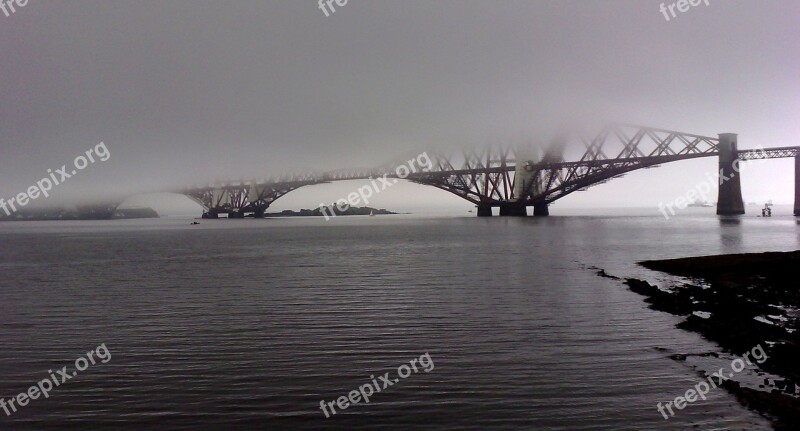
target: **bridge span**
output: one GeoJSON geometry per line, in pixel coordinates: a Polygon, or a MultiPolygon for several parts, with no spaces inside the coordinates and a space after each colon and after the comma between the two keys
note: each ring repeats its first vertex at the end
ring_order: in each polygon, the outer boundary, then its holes
{"type": "Polygon", "coordinates": [[[741,190],[741,178],[738,164],[747,160],[795,157],[795,215],[800,216],[800,147],[739,149],[737,134],[721,133],[716,138],[647,127],[618,125],[608,127],[592,139],[582,140],[583,154],[576,160],[564,161],[564,145],[551,146],[538,155],[528,150],[507,146],[495,146],[464,152],[456,157],[439,152],[430,154],[432,169],[416,172],[400,177],[395,170],[396,165],[386,165],[378,168],[341,170],[318,174],[298,174],[267,181],[238,182],[182,189],[178,191],[203,206],[203,218],[217,218],[224,213],[230,218],[263,217],[271,204],[281,197],[301,187],[336,181],[385,178],[399,178],[448,191],[476,205],[478,216],[492,216],[492,208],[499,208],[500,216],[527,216],[527,207],[532,207],[534,216],[549,216],[549,205],[561,198],[639,169],[653,168],[666,163],[705,157],[717,157],[721,178],[718,195],[717,215],[739,215],[745,212],[741,190]]]}

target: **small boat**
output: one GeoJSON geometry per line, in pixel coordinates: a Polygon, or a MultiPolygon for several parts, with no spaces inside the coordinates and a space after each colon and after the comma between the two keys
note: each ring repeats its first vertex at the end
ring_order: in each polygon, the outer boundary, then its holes
{"type": "Polygon", "coordinates": [[[374,212],[371,210],[369,216],[375,216],[374,212]]]}
{"type": "Polygon", "coordinates": [[[190,224],[194,225],[198,225],[201,223],[197,221],[194,221],[190,224]]]}
{"type": "Polygon", "coordinates": [[[712,207],[715,206],[711,203],[707,201],[700,201],[694,200],[688,204],[688,207],[712,207]]]}

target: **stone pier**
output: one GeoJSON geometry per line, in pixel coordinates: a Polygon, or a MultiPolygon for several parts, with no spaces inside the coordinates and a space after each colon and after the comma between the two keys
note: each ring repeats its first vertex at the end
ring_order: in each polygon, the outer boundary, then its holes
{"type": "Polygon", "coordinates": [[[744,205],[742,197],[740,176],[738,170],[738,153],[737,134],[729,133],[719,134],[719,172],[720,176],[719,181],[719,190],[717,208],[717,215],[741,215],[745,213],[744,205]],[[733,167],[736,162],[736,168],[733,167]]]}
{"type": "Polygon", "coordinates": [[[480,217],[491,217],[492,215],[492,206],[488,204],[479,204],[478,207],[477,212],[477,216],[480,217]]]}
{"type": "Polygon", "coordinates": [[[527,217],[527,207],[523,204],[509,203],[507,204],[501,204],[499,212],[501,216],[508,216],[527,217]]]}
{"type": "Polygon", "coordinates": [[[795,190],[794,213],[795,216],[800,216],[800,152],[795,157],[795,190]]]}

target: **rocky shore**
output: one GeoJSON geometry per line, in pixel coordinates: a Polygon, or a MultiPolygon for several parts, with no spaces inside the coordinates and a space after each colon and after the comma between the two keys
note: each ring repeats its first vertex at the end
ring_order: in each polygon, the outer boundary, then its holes
{"type": "MultiPolygon", "coordinates": [[[[744,387],[732,380],[725,382],[724,387],[736,396],[741,402],[773,420],[775,430],[800,430],[800,402],[797,384],[800,380],[800,334],[798,328],[800,313],[800,251],[783,253],[775,252],[766,253],[710,256],[638,262],[648,269],[691,278],[691,282],[673,286],[654,286],[643,280],[631,279],[624,280],[631,290],[644,296],[652,309],[686,317],[677,327],[693,331],[718,344],[728,352],[741,356],[754,346],[761,344],[770,358],[759,366],[765,371],[783,379],[764,379],[758,390],[744,387]]],[[[673,355],[673,359],[684,360],[686,355],[673,355]]],[[[602,270],[597,275],[611,277],[602,270]]]]}

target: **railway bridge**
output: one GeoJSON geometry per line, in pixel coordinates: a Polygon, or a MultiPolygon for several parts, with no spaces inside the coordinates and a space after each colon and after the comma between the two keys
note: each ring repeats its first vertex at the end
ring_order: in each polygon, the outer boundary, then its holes
{"type": "Polygon", "coordinates": [[[234,182],[177,190],[202,206],[204,218],[216,218],[225,213],[229,218],[262,217],[271,204],[281,197],[301,187],[337,181],[381,178],[399,178],[448,191],[476,205],[478,216],[492,216],[492,208],[499,208],[500,216],[527,216],[529,206],[535,216],[549,216],[549,205],[570,194],[624,175],[635,170],[653,168],[665,163],[707,157],[718,157],[720,179],[716,214],[725,215],[744,214],[739,163],[750,160],[794,157],[795,161],[795,199],[794,214],[800,217],[800,147],[780,147],[740,149],[736,133],[724,133],[711,137],[653,128],[624,125],[607,126],[592,139],[579,139],[577,145],[583,154],[573,160],[565,160],[565,150],[569,149],[568,142],[561,142],[541,150],[529,147],[494,146],[451,154],[439,152],[429,154],[431,169],[399,175],[396,168],[399,164],[389,164],[373,169],[347,169],[321,173],[296,174],[264,181],[234,182]]]}

